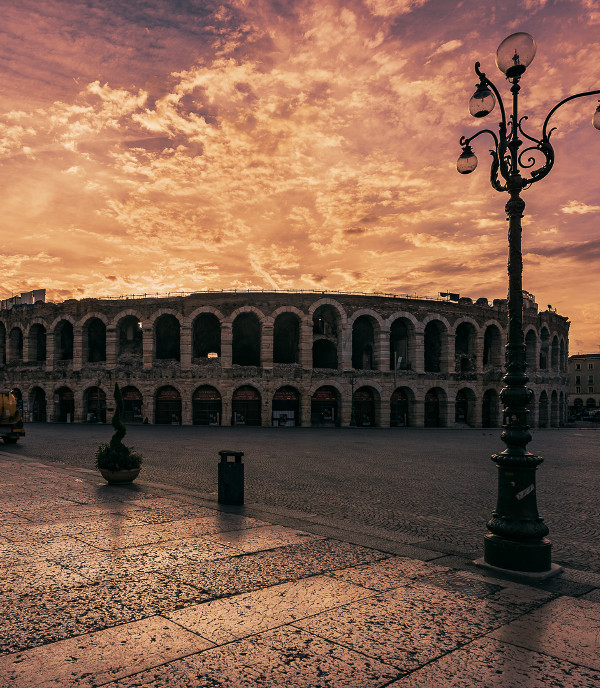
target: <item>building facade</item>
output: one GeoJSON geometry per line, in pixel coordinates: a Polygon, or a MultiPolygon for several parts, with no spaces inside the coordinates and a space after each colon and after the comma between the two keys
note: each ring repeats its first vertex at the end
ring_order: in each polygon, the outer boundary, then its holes
{"type": "Polygon", "coordinates": [[[569,377],[569,398],[570,402],[569,411],[572,417],[579,420],[585,417],[589,417],[595,412],[600,411],[600,354],[578,354],[569,357],[568,363],[569,377]]]}
{"type": "MultiPolygon", "coordinates": [[[[114,382],[118,382],[123,393],[126,422],[222,425],[300,426],[325,425],[375,427],[499,427],[502,423],[500,394],[507,326],[507,301],[461,298],[457,302],[392,296],[314,292],[208,292],[179,296],[69,300],[62,303],[17,304],[0,312],[0,374],[3,386],[12,388],[22,400],[28,422],[105,422],[112,409],[114,382]]],[[[530,426],[558,426],[566,420],[567,394],[568,320],[552,311],[541,312],[530,295],[525,299],[524,318],[529,384],[535,395],[530,412],[530,426]]]]}

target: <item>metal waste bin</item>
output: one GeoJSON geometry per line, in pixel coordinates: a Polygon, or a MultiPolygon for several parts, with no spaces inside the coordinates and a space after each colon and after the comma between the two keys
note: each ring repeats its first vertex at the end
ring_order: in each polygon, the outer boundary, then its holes
{"type": "Polygon", "coordinates": [[[244,466],[242,459],[244,452],[224,450],[218,452],[221,458],[218,467],[218,503],[228,505],[242,505],[244,502],[244,466]],[[233,457],[234,461],[229,461],[228,457],[233,457]]]}

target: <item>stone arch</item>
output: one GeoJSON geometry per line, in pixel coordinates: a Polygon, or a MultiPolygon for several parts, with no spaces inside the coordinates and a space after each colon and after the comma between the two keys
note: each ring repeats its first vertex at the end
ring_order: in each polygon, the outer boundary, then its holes
{"type": "Polygon", "coordinates": [[[54,391],[54,422],[74,422],[75,416],[75,402],[73,390],[67,386],[61,386],[54,391]]]}
{"type": "Polygon", "coordinates": [[[415,425],[415,395],[413,390],[409,387],[405,386],[400,386],[392,393],[390,401],[390,427],[407,427],[415,425]]]}
{"type": "Polygon", "coordinates": [[[435,318],[430,318],[424,328],[424,368],[425,372],[447,372],[445,362],[446,359],[445,352],[447,344],[447,335],[448,331],[443,321],[435,318]]]}
{"type": "Polygon", "coordinates": [[[89,317],[83,322],[82,327],[83,359],[84,362],[101,362],[106,361],[106,325],[107,321],[104,316],[100,317],[94,314],[89,317]]]}
{"type": "Polygon", "coordinates": [[[29,360],[32,362],[45,362],[47,357],[47,330],[44,323],[41,320],[31,323],[28,334],[28,340],[29,360]]]}
{"type": "Polygon", "coordinates": [[[222,424],[222,398],[218,389],[211,385],[204,384],[197,387],[192,394],[192,421],[193,425],[198,425],[217,426],[222,424]]]}
{"type": "Polygon", "coordinates": [[[296,387],[289,385],[284,385],[276,390],[272,399],[272,424],[276,427],[286,427],[299,426],[301,423],[300,412],[301,414],[301,396],[300,392],[296,387]]]}
{"type": "Polygon", "coordinates": [[[456,372],[476,372],[476,342],[478,329],[470,319],[463,319],[455,326],[454,341],[455,367],[456,372]]]}
{"type": "Polygon", "coordinates": [[[0,365],[6,364],[6,347],[7,349],[6,343],[7,337],[6,326],[4,322],[0,321],[0,365]]]}
{"type": "Polygon", "coordinates": [[[32,422],[47,422],[47,399],[45,390],[39,386],[33,386],[29,393],[29,409],[30,417],[32,422]]]}
{"type": "Polygon", "coordinates": [[[273,327],[273,363],[284,364],[292,364],[299,363],[301,320],[300,316],[296,313],[286,310],[278,313],[274,320],[273,327]]]}
{"type": "Polygon", "coordinates": [[[8,359],[10,362],[23,361],[23,348],[24,340],[22,328],[18,326],[13,326],[9,332],[8,343],[8,359]]]}
{"type": "Polygon", "coordinates": [[[246,384],[240,386],[235,389],[232,395],[232,425],[240,425],[261,426],[262,422],[262,396],[260,391],[253,385],[246,384]]]}
{"type": "Polygon", "coordinates": [[[348,317],[345,309],[337,300],[330,298],[323,298],[316,301],[309,307],[308,314],[314,321],[314,317],[317,310],[324,306],[329,306],[336,310],[341,328],[345,328],[348,323],[348,317]]]}
{"type": "Polygon", "coordinates": [[[560,359],[560,347],[558,337],[557,335],[554,335],[552,339],[551,345],[550,356],[550,366],[553,371],[559,371],[560,359]]]}
{"type": "Polygon", "coordinates": [[[380,415],[381,395],[374,385],[370,384],[366,384],[361,386],[354,390],[353,398],[352,400],[356,426],[361,427],[374,427],[380,425],[380,415]]]}
{"type": "Polygon", "coordinates": [[[311,394],[311,424],[319,426],[328,426],[339,425],[340,421],[341,407],[341,393],[337,386],[331,384],[318,386],[311,394]]]}
{"type": "Polygon", "coordinates": [[[55,359],[59,361],[68,361],[73,359],[74,349],[74,329],[72,320],[67,318],[62,318],[57,323],[54,328],[55,359]]]}
{"type": "Polygon", "coordinates": [[[486,327],[484,333],[483,360],[483,365],[497,367],[502,365],[502,338],[501,329],[497,323],[489,323],[486,327]]]}
{"type": "Polygon", "coordinates": [[[261,312],[256,309],[248,309],[246,310],[238,309],[232,323],[232,362],[234,365],[251,366],[261,366],[261,361],[262,321],[258,314],[261,312]]]}
{"type": "Polygon", "coordinates": [[[143,423],[146,416],[145,412],[142,392],[135,385],[127,385],[121,388],[121,393],[123,400],[123,423],[143,423]]]}
{"type": "Polygon", "coordinates": [[[352,368],[359,370],[372,370],[377,369],[376,360],[376,348],[379,337],[381,319],[377,320],[370,314],[364,313],[352,319],[352,368]]]}
{"type": "Polygon", "coordinates": [[[389,344],[390,364],[390,370],[413,370],[416,357],[416,320],[413,318],[408,318],[403,315],[399,315],[390,322],[389,344]]]}
{"type": "Polygon", "coordinates": [[[117,345],[117,359],[123,362],[128,360],[135,361],[141,361],[143,354],[143,323],[139,314],[134,311],[127,311],[118,315],[114,322],[117,345]]]}
{"type": "Polygon", "coordinates": [[[500,410],[500,400],[499,395],[496,389],[489,388],[484,393],[482,399],[482,427],[487,428],[495,428],[499,426],[500,410]]]}
{"type": "Polygon", "coordinates": [[[533,372],[537,370],[538,366],[537,345],[537,333],[534,328],[529,328],[525,334],[526,362],[527,369],[533,372]]]}
{"type": "Polygon", "coordinates": [[[476,425],[476,396],[474,391],[469,387],[464,387],[457,391],[455,402],[455,423],[459,425],[463,424],[473,427],[476,425]]]}
{"type": "Polygon", "coordinates": [[[160,360],[172,360],[179,361],[181,348],[180,343],[181,333],[181,325],[180,318],[172,312],[164,312],[153,319],[153,325],[155,348],[155,359],[160,360]]]}
{"type": "Polygon", "coordinates": [[[101,388],[97,386],[90,386],[84,390],[83,397],[83,417],[88,422],[95,422],[106,423],[106,392],[101,388]]]}
{"type": "Polygon", "coordinates": [[[447,395],[445,389],[438,387],[432,387],[426,393],[424,399],[424,427],[447,427],[447,395]]]}
{"type": "Polygon", "coordinates": [[[180,391],[174,384],[160,386],[156,390],[154,396],[155,405],[154,412],[154,420],[155,424],[166,424],[177,425],[181,424],[182,412],[182,396],[180,391]]]}
{"type": "Polygon", "coordinates": [[[215,312],[204,311],[197,314],[192,322],[192,358],[196,359],[203,358],[221,358],[222,327],[222,322],[215,312]]]}
{"type": "Polygon", "coordinates": [[[567,368],[567,352],[566,348],[565,341],[561,336],[559,347],[560,365],[560,372],[566,372],[567,368]]]}

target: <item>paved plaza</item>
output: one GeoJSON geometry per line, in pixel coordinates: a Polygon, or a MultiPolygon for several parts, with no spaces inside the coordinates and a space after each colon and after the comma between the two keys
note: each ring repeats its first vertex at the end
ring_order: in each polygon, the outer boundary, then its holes
{"type": "MultiPolygon", "coordinates": [[[[481,555],[485,524],[496,504],[496,469],[489,456],[504,449],[499,430],[464,429],[338,429],[160,426],[129,426],[125,441],[144,453],[145,460],[140,479],[190,490],[216,502],[218,451],[224,449],[245,451],[246,505],[260,518],[317,533],[335,532],[358,544],[378,543],[392,549],[395,543],[417,542],[436,550],[474,558],[481,555]]],[[[564,428],[534,431],[529,450],[545,458],[537,473],[539,512],[549,526],[555,562],[585,571],[600,572],[600,430],[564,428]]],[[[27,424],[27,437],[17,445],[1,447],[13,456],[27,455],[61,465],[93,469],[93,455],[99,443],[108,441],[113,431],[110,425],[27,424]]]]}
{"type": "MultiPolygon", "coordinates": [[[[435,548],[437,542],[398,529],[392,537],[367,535],[364,523],[351,538],[353,522],[317,517],[311,531],[288,526],[257,515],[268,510],[282,519],[312,521],[307,508],[295,512],[254,502],[242,507],[219,507],[213,495],[177,485],[179,472],[171,473],[169,486],[149,480],[154,457],[133,486],[107,486],[94,469],[73,465],[78,429],[57,429],[56,437],[68,437],[69,459],[63,463],[32,456],[33,429],[21,448],[5,447],[0,450],[0,565],[3,571],[0,604],[0,688],[29,688],[109,686],[113,688],[237,688],[297,686],[307,688],[419,688],[423,686],[505,688],[595,688],[600,682],[600,573],[568,566],[560,576],[534,585],[508,580],[475,567],[467,556],[435,548]]],[[[426,450],[437,467],[452,441],[448,432],[426,450]]],[[[290,470],[291,487],[313,483],[314,464],[307,460],[306,476],[290,470]]],[[[412,493],[434,478],[430,471],[415,483],[415,468],[405,473],[412,493]]],[[[364,441],[379,454],[377,434],[347,436],[349,443],[364,441]]],[[[293,444],[287,456],[295,456],[304,444],[292,433],[293,444]]],[[[363,472],[356,464],[342,483],[375,466],[371,460],[363,472]]],[[[255,436],[257,444],[269,446],[264,432],[255,436]]],[[[456,467],[458,478],[477,485],[456,467]]],[[[214,455],[209,463],[211,477],[216,472],[214,455]]],[[[356,483],[357,495],[369,495],[356,483]]],[[[322,434],[321,445],[334,442],[322,434]]]]}

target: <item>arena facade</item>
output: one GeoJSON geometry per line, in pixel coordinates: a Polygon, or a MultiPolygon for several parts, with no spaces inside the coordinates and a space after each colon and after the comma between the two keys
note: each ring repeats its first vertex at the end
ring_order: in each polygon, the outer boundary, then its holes
{"type": "MultiPolygon", "coordinates": [[[[499,427],[502,423],[500,395],[507,326],[507,301],[453,297],[455,301],[379,295],[314,292],[210,292],[181,295],[70,300],[60,303],[21,303],[14,299],[0,311],[0,371],[3,386],[11,388],[22,399],[26,420],[36,422],[105,422],[112,409],[114,382],[118,382],[123,392],[126,422],[220,425],[304,426],[325,425],[376,427],[499,427]]],[[[530,426],[557,426],[566,421],[568,380],[567,369],[569,321],[552,310],[540,312],[532,296],[526,294],[524,316],[529,384],[535,395],[530,412],[530,426]]]]}

